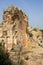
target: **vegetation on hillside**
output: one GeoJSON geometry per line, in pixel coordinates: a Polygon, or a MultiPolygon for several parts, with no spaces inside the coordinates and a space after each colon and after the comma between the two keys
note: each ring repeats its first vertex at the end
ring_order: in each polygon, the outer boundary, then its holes
{"type": "Polygon", "coordinates": [[[6,54],[1,43],[0,44],[0,65],[12,65],[11,60],[10,61],[9,56],[7,52],[6,54]]]}

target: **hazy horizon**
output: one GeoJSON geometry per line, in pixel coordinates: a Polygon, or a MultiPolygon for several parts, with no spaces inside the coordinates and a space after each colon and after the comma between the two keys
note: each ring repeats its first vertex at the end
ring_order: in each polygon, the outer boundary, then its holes
{"type": "Polygon", "coordinates": [[[1,0],[0,3],[0,22],[1,24],[2,20],[3,11],[7,9],[9,5],[10,7],[12,5],[22,9],[26,14],[28,16],[29,20],[29,24],[31,27],[40,28],[38,29],[43,29],[43,0],[26,0],[28,1],[24,0],[17,0],[19,1],[15,0],[1,0]]]}

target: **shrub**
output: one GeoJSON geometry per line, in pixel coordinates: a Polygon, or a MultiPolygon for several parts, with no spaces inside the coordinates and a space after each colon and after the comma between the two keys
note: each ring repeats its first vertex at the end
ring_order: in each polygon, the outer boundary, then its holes
{"type": "Polygon", "coordinates": [[[0,46],[0,65],[12,65],[11,60],[10,61],[8,53],[5,53],[2,46],[1,48],[0,46]]]}

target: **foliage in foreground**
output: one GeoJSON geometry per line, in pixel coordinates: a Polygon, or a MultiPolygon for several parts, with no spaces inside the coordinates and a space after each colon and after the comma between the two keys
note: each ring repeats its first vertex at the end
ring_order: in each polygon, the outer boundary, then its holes
{"type": "Polygon", "coordinates": [[[12,65],[11,60],[10,61],[9,57],[8,53],[5,53],[2,46],[0,44],[0,65],[12,65]]]}

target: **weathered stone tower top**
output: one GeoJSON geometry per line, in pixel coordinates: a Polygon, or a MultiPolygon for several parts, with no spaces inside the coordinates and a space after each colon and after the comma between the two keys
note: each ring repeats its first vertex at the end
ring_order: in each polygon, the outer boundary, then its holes
{"type": "Polygon", "coordinates": [[[20,9],[16,7],[12,6],[9,6],[11,7],[7,7],[9,8],[5,10],[3,16],[3,23],[4,23],[8,22],[6,23],[15,24],[13,23],[17,24],[18,28],[22,29],[23,31],[27,31],[26,30],[28,23],[28,18],[24,12],[20,9]]]}

